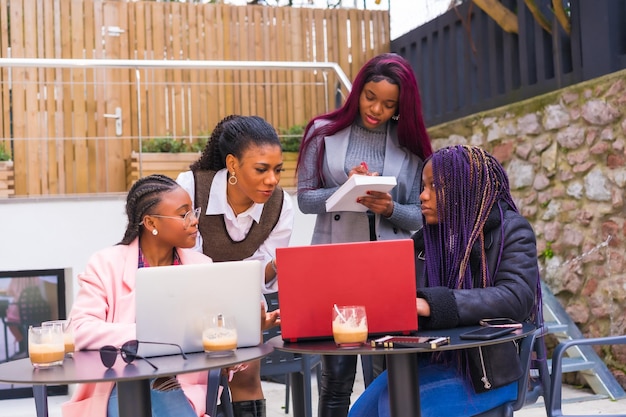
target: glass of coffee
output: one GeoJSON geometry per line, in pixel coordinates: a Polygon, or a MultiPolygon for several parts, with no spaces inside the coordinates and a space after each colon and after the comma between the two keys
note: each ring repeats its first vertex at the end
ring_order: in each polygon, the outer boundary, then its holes
{"type": "Polygon", "coordinates": [[[56,326],[36,327],[30,326],[28,332],[28,345],[29,355],[32,365],[36,368],[46,368],[63,364],[65,353],[64,335],[61,326],[56,326]]]}
{"type": "Polygon", "coordinates": [[[74,334],[73,330],[70,326],[70,320],[54,320],[42,322],[42,327],[53,326],[60,326],[62,330],[64,338],[65,354],[69,357],[73,356],[73,353],[75,349],[74,334]]]}
{"type": "Polygon", "coordinates": [[[357,347],[362,345],[367,341],[368,331],[366,311],[364,306],[340,306],[334,305],[332,316],[332,328],[334,340],[337,346],[344,348],[357,347]]]}
{"type": "Polygon", "coordinates": [[[205,352],[212,356],[225,356],[233,354],[237,346],[237,330],[234,316],[220,314],[209,315],[205,323],[202,335],[202,341],[205,352]]]}

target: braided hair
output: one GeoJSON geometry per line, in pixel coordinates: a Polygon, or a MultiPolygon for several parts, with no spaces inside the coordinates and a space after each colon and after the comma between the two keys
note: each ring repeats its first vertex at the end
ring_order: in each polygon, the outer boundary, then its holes
{"type": "Polygon", "coordinates": [[[435,189],[437,201],[438,224],[424,226],[425,249],[427,260],[426,267],[430,286],[444,285],[452,289],[469,289],[475,286],[469,261],[473,246],[478,242],[480,253],[480,269],[481,287],[492,286],[492,281],[487,265],[483,228],[494,206],[500,211],[500,220],[503,216],[502,207],[497,203],[502,200],[509,205],[512,210],[518,211],[510,193],[508,177],[503,167],[492,155],[477,147],[458,145],[437,150],[426,162],[431,161],[433,173],[433,185],[435,189]]]}
{"type": "Polygon", "coordinates": [[[231,154],[238,159],[241,159],[245,151],[252,146],[259,146],[266,145],[281,146],[276,130],[263,118],[256,116],[250,116],[230,115],[221,120],[214,129],[199,159],[190,166],[191,171],[204,170],[208,170],[217,171],[226,167],[226,156],[231,154]]]}
{"type": "Polygon", "coordinates": [[[160,174],[154,174],[141,178],[133,184],[127,195],[126,212],[128,219],[128,224],[123,238],[119,244],[128,245],[139,236],[143,227],[143,219],[145,215],[150,213],[153,208],[162,201],[162,194],[166,192],[172,191],[180,186],[171,178],[160,174]]]}

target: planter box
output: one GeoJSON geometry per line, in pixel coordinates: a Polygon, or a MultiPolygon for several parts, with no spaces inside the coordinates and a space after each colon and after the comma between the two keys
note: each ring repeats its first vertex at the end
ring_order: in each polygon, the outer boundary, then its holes
{"type": "Polygon", "coordinates": [[[13,196],[15,193],[14,174],[14,170],[13,161],[0,161],[0,198],[3,198],[13,196]]]}
{"type": "Polygon", "coordinates": [[[280,186],[288,190],[291,189],[295,189],[297,185],[296,170],[296,166],[297,162],[298,154],[297,152],[283,152],[283,168],[284,170],[281,175],[280,186]]]}
{"type": "MultiPolygon", "coordinates": [[[[177,177],[180,172],[189,170],[189,166],[200,157],[200,153],[140,153],[133,151],[130,157],[126,161],[126,184],[128,189],[141,177],[147,176],[156,173],[166,175],[174,179],[177,177]],[[141,155],[141,175],[140,172],[140,163],[139,158],[141,155]]],[[[283,162],[284,171],[281,175],[280,186],[286,189],[295,189],[297,180],[295,173],[298,153],[290,152],[285,152],[283,155],[283,162]]]]}
{"type": "Polygon", "coordinates": [[[130,157],[126,161],[126,183],[128,190],[132,184],[140,178],[153,174],[162,174],[175,179],[180,172],[189,170],[189,166],[200,157],[200,153],[191,152],[189,153],[140,153],[133,151],[130,157]],[[141,156],[141,165],[139,160],[141,156]],[[141,166],[141,174],[140,171],[140,164],[141,166]]]}

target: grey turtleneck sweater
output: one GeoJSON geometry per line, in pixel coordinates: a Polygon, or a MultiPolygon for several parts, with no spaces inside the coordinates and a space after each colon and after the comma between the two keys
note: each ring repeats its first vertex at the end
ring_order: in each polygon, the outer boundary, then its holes
{"type": "MultiPolygon", "coordinates": [[[[366,161],[370,172],[383,173],[387,128],[387,124],[380,126],[373,131],[363,127],[360,118],[351,127],[348,146],[345,158],[344,167],[346,174],[353,168],[366,161]]],[[[299,170],[303,171],[298,175],[298,188],[307,190],[306,195],[300,195],[298,199],[299,206],[302,212],[316,214],[325,213],[325,201],[335,192],[338,187],[326,188],[320,188],[324,186],[318,183],[316,174],[317,168],[316,162],[320,144],[319,140],[316,146],[309,146],[299,170]]],[[[394,200],[394,210],[388,220],[401,229],[411,231],[411,226],[415,226],[415,218],[421,215],[419,205],[420,181],[414,181],[409,200],[401,204],[394,200]]]]}

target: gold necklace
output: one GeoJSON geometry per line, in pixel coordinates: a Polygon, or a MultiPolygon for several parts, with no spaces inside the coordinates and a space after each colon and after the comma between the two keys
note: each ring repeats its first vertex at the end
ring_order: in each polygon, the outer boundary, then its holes
{"type": "Polygon", "coordinates": [[[242,212],[237,212],[234,205],[231,201],[228,195],[228,193],[226,193],[227,201],[229,205],[233,211],[236,217],[245,210],[240,211],[242,212]]]}

